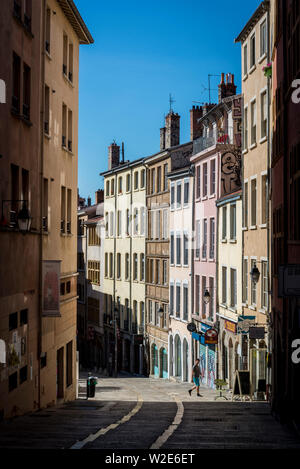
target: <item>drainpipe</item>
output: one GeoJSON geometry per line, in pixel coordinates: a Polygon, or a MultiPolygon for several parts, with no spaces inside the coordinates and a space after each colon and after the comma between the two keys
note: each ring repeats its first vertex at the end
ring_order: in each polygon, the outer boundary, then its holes
{"type": "MultiPolygon", "coordinates": [[[[195,166],[193,163],[190,170],[190,175],[193,176],[192,179],[192,235],[194,239],[195,227],[195,166]]],[[[191,310],[192,317],[193,319],[194,309],[194,295],[195,291],[194,280],[194,243],[193,246],[191,250],[191,292],[192,290],[191,299],[192,299],[191,304],[192,305],[191,310]]],[[[195,339],[191,338],[192,350],[192,364],[196,363],[195,362],[195,359],[194,340],[195,339]]]]}
{"type": "MultiPolygon", "coordinates": [[[[115,370],[115,377],[117,377],[118,360],[117,351],[118,353],[117,347],[118,349],[117,336],[117,319],[115,311],[116,307],[116,294],[115,296],[116,290],[116,235],[117,213],[117,176],[115,173],[115,185],[114,189],[115,193],[114,195],[115,201],[115,206],[114,221],[113,225],[114,247],[114,254],[113,265],[114,269],[113,276],[113,280],[114,302],[114,308],[113,315],[114,319],[115,345],[115,362],[114,366],[115,370]]],[[[119,313],[120,315],[120,310],[119,313]]]]}
{"type": "MultiPolygon", "coordinates": [[[[271,223],[270,218],[271,213],[270,206],[270,195],[272,191],[271,166],[271,162],[270,127],[270,111],[269,107],[270,103],[270,94],[271,80],[268,76],[267,81],[267,157],[267,173],[268,191],[266,194],[266,210],[267,232],[267,257],[268,261],[267,264],[268,286],[268,320],[270,317],[270,286],[272,292],[272,285],[270,281],[272,282],[272,277],[270,274],[271,269],[270,268],[270,227],[271,223]]],[[[267,63],[271,62],[270,61],[270,13],[268,8],[267,17],[267,55],[268,53],[267,63]]],[[[267,349],[270,353],[270,329],[268,325],[268,334],[267,349]]],[[[267,381],[266,384],[269,385],[269,376],[266,376],[267,381]]],[[[268,375],[268,369],[267,372],[268,375]]]]}

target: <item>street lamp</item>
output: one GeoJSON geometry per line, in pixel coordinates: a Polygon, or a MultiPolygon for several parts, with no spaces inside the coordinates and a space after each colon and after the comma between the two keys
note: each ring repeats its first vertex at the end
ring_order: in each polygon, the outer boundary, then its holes
{"type": "Polygon", "coordinates": [[[252,280],[255,284],[258,283],[260,275],[260,272],[257,267],[255,263],[250,273],[251,278],[252,280]]]}
{"type": "Polygon", "coordinates": [[[203,296],[203,300],[205,304],[208,304],[211,298],[209,291],[206,289],[203,296]]]}
{"type": "Polygon", "coordinates": [[[31,221],[31,216],[26,204],[27,200],[3,200],[2,203],[2,208],[1,225],[4,226],[8,223],[7,222],[4,215],[4,203],[17,203],[22,202],[23,204],[21,209],[18,213],[17,217],[17,221],[20,232],[24,234],[30,231],[31,221]]]}

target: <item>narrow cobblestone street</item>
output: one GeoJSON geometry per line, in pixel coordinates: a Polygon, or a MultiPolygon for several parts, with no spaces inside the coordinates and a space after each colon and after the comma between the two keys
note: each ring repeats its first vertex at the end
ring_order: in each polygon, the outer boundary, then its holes
{"type": "Polygon", "coordinates": [[[300,449],[300,440],[294,432],[278,423],[271,415],[269,405],[265,402],[241,402],[222,399],[215,400],[216,391],[201,386],[201,397],[196,397],[195,390],[190,398],[188,390],[192,386],[188,383],[179,383],[172,381],[138,377],[121,376],[117,378],[98,377],[95,397],[86,399],[86,372],[80,375],[78,400],[0,423],[0,448],[19,449],[31,448],[36,449],[125,449],[129,450],[140,449],[159,449],[163,450],[200,449],[300,449]]]}

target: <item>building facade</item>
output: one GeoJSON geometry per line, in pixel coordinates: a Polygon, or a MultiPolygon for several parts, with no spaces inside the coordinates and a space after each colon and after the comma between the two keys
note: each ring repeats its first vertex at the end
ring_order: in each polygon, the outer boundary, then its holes
{"type": "Polygon", "coordinates": [[[169,225],[170,255],[169,288],[169,377],[174,377],[179,380],[189,382],[191,378],[193,365],[191,333],[187,330],[187,326],[191,321],[192,317],[193,299],[193,284],[192,280],[193,254],[193,203],[194,185],[193,169],[190,165],[185,168],[173,171],[167,175],[170,182],[170,212],[169,225]]]}
{"type": "Polygon", "coordinates": [[[1,154],[7,156],[1,160],[1,171],[4,183],[1,187],[2,212],[1,239],[4,250],[0,266],[7,266],[1,276],[1,338],[6,344],[8,360],[1,372],[1,402],[5,402],[1,413],[7,417],[55,404],[59,399],[68,400],[76,397],[76,303],[77,289],[76,242],[77,222],[76,218],[77,194],[78,61],[80,44],[90,44],[93,40],[72,0],[51,0],[47,2],[17,0],[5,2],[1,16],[1,30],[5,36],[2,41],[8,45],[3,52],[2,63],[6,64],[3,78],[7,84],[7,105],[1,108],[1,120],[7,127],[1,127],[1,154]],[[31,226],[25,237],[21,237],[17,227],[21,207],[30,212],[31,226]],[[30,265],[30,274],[24,275],[30,265]]]}
{"type": "Polygon", "coordinates": [[[266,392],[268,378],[267,357],[269,345],[268,323],[270,308],[270,287],[269,264],[270,253],[269,232],[270,226],[269,209],[269,114],[268,110],[270,82],[268,78],[264,73],[263,68],[269,61],[269,1],[263,1],[247,23],[235,41],[241,43],[242,71],[243,115],[243,145],[242,149],[243,175],[243,308],[243,316],[253,322],[253,327],[260,328],[260,338],[251,338],[250,331],[245,338],[245,346],[249,350],[248,354],[249,360],[245,365],[250,371],[251,382],[254,395],[258,392],[266,392]],[[260,276],[258,282],[251,274],[256,267],[260,270],[260,276]]]}

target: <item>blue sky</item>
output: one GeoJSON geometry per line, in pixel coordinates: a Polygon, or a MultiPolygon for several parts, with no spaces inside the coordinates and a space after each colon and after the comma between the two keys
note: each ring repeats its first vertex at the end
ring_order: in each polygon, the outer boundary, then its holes
{"type": "Polygon", "coordinates": [[[189,111],[195,102],[208,102],[208,74],[219,75],[211,78],[211,101],[217,102],[217,88],[221,72],[234,73],[238,94],[241,90],[240,47],[234,40],[260,3],[260,0],[229,0],[225,1],[165,0],[138,1],[134,0],[107,2],[100,0],[74,0],[94,39],[94,45],[80,45],[79,122],[79,152],[78,185],[81,197],[91,196],[93,204],[95,191],[103,186],[103,178],[98,174],[107,169],[108,146],[115,140],[120,145],[124,140],[125,160],[133,160],[159,151],[159,130],[164,124],[164,116],[169,110],[169,92],[175,100],[173,108],[181,117],[181,143],[190,140],[189,111]]]}

